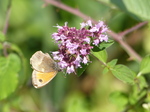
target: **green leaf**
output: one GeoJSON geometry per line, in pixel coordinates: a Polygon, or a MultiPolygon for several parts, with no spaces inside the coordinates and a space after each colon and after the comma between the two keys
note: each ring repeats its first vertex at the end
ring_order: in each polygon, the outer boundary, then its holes
{"type": "Polygon", "coordinates": [[[77,72],[76,70],[77,76],[81,76],[83,72],[84,72],[88,65],[86,64],[82,64],[84,63],[81,64],[82,68],[77,68],[77,72]]]}
{"type": "Polygon", "coordinates": [[[119,59],[115,59],[113,60],[112,60],[109,62],[107,64],[108,67],[113,68],[116,64],[118,60],[119,59]]]}
{"type": "Polygon", "coordinates": [[[150,55],[148,55],[144,58],[143,59],[141,62],[140,67],[140,73],[143,74],[150,73],[150,55]]]}
{"type": "Polygon", "coordinates": [[[5,36],[1,31],[0,33],[0,42],[6,41],[5,40],[5,36]]]}
{"type": "Polygon", "coordinates": [[[103,73],[104,74],[106,74],[109,70],[115,66],[118,60],[116,59],[113,60],[107,63],[107,66],[104,68],[103,73]]]}
{"type": "Polygon", "coordinates": [[[150,10],[149,12],[150,8],[150,0],[112,0],[110,1],[122,10],[127,13],[134,18],[138,20],[142,20],[147,21],[145,20],[150,20],[150,10]]]}
{"type": "Polygon", "coordinates": [[[18,78],[19,80],[19,84],[22,85],[23,85],[23,84],[27,79],[28,81],[27,76],[28,76],[27,73],[28,75],[27,70],[28,72],[27,67],[27,61],[25,57],[24,56],[24,55],[21,50],[17,45],[13,44],[11,44],[11,49],[18,54],[21,60],[22,64],[22,69],[20,74],[18,78]]]}
{"type": "Polygon", "coordinates": [[[143,88],[147,88],[148,87],[148,83],[146,82],[146,78],[149,79],[147,77],[139,76],[141,77],[136,77],[135,80],[135,82],[142,91],[143,88]]]}
{"type": "Polygon", "coordinates": [[[8,96],[13,92],[14,92],[17,86],[18,82],[18,73],[20,69],[21,65],[20,58],[16,55],[15,54],[11,54],[7,57],[0,57],[0,100],[4,99],[8,96]]]}
{"type": "Polygon", "coordinates": [[[106,67],[104,68],[102,73],[104,74],[108,73],[109,70],[108,67],[106,67]]]}
{"type": "Polygon", "coordinates": [[[107,53],[106,50],[101,50],[103,51],[95,52],[91,52],[91,54],[92,54],[97,58],[104,63],[106,63],[108,55],[107,57],[107,53]]]}
{"type": "MultiPolygon", "coordinates": [[[[21,58],[24,58],[24,56],[20,48],[15,44],[11,44],[11,49],[16,52],[18,53],[21,58]]],[[[9,44],[10,44],[10,43],[9,42],[9,44]]]]}
{"type": "Polygon", "coordinates": [[[112,68],[110,70],[115,77],[122,81],[126,83],[133,84],[134,84],[134,81],[136,74],[127,67],[123,65],[117,65],[112,68]]]}
{"type": "Polygon", "coordinates": [[[118,91],[114,91],[116,92],[111,93],[109,97],[110,101],[115,104],[119,107],[121,107],[125,106],[128,102],[128,98],[126,94],[118,91]]]}
{"type": "Polygon", "coordinates": [[[103,50],[111,46],[114,42],[113,40],[108,40],[108,42],[103,42],[98,45],[99,46],[93,46],[95,47],[91,50],[94,52],[98,52],[103,50]]]}

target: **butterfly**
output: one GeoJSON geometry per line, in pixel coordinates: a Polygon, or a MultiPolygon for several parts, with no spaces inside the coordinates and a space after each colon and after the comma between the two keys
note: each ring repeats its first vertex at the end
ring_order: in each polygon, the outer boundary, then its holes
{"type": "Polygon", "coordinates": [[[44,86],[50,82],[56,75],[60,70],[56,62],[52,59],[48,53],[43,53],[42,51],[38,51],[34,53],[30,59],[30,64],[31,64],[33,69],[32,76],[32,83],[35,88],[40,88],[44,86]]]}

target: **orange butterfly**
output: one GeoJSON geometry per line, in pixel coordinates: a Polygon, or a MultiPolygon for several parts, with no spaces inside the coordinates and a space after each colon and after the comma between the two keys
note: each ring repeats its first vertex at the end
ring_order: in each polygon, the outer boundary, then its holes
{"type": "Polygon", "coordinates": [[[52,59],[48,53],[44,53],[41,51],[36,51],[38,52],[34,53],[30,59],[30,64],[31,64],[33,69],[32,76],[32,83],[35,88],[39,88],[44,86],[50,82],[56,75],[60,70],[56,62],[52,59]]]}

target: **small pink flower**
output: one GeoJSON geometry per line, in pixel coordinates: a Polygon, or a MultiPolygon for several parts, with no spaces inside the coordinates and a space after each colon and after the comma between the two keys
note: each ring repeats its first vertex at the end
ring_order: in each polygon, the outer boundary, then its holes
{"type": "Polygon", "coordinates": [[[84,57],[83,59],[83,63],[86,64],[88,63],[88,61],[87,57],[84,57]]]}
{"type": "Polygon", "coordinates": [[[69,65],[67,68],[67,73],[69,74],[75,72],[74,66],[72,64],[71,68],[69,65]]]}
{"type": "Polygon", "coordinates": [[[88,26],[92,27],[92,23],[91,20],[89,20],[86,22],[87,26],[88,26]]]}
{"type": "Polygon", "coordinates": [[[93,44],[97,46],[99,43],[100,42],[99,39],[95,39],[93,42],[93,44]]]}
{"type": "Polygon", "coordinates": [[[80,52],[82,55],[87,55],[86,49],[81,49],[80,52]]]}

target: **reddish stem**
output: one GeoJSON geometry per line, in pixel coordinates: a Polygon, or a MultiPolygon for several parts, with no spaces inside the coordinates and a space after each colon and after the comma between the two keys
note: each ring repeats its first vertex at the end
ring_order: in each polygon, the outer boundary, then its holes
{"type": "Polygon", "coordinates": [[[144,22],[142,22],[124,31],[118,34],[121,36],[124,36],[128,34],[133,31],[134,31],[147,24],[149,23],[146,21],[144,22]]]}
{"type": "Polygon", "coordinates": [[[9,21],[9,20],[11,9],[11,0],[9,0],[6,14],[6,18],[4,26],[3,33],[6,34],[7,32],[8,27],[9,23],[8,25],[9,21]]]}
{"type": "MultiPolygon", "coordinates": [[[[97,23],[97,21],[96,21],[93,19],[92,19],[88,16],[84,14],[78,10],[70,7],[56,0],[44,0],[46,4],[50,4],[60,8],[71,13],[84,19],[85,20],[89,20],[90,18],[93,23],[97,23]]],[[[119,43],[130,56],[131,58],[135,59],[140,62],[142,58],[125,42],[122,40],[122,35],[120,35],[112,31],[107,33],[112,36],[113,39],[119,43]]],[[[126,34],[129,32],[133,31],[133,29],[137,29],[135,28],[131,28],[131,30],[127,29],[129,30],[125,32],[127,33],[123,33],[126,34]]],[[[136,27],[138,28],[140,27],[136,27]]]]}

